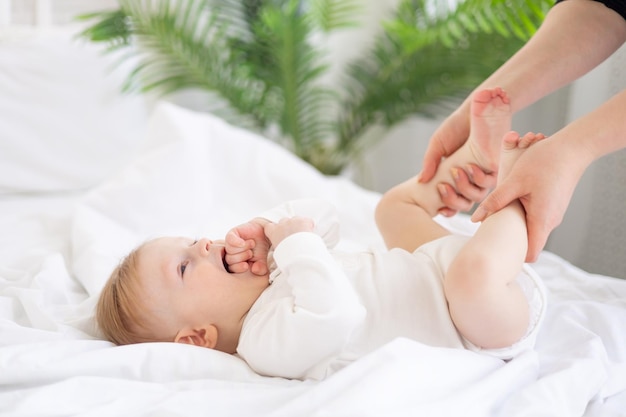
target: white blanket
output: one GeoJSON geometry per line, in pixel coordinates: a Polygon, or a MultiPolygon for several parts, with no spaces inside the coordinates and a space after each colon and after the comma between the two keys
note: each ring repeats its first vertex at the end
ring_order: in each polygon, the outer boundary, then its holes
{"type": "MultiPolygon", "coordinates": [[[[81,193],[6,197],[0,203],[0,416],[334,416],[626,416],[626,281],[583,272],[554,255],[544,252],[535,266],[550,291],[549,308],[535,351],[507,363],[467,351],[435,348],[401,338],[371,353],[326,380],[315,383],[257,376],[239,358],[207,349],[170,342],[117,347],[98,339],[92,320],[94,302],[111,269],[128,250],[149,237],[165,234],[220,237],[231,227],[285,200],[309,196],[327,198],[340,210],[343,244],[347,249],[383,245],[372,218],[378,194],[361,189],[345,178],[326,178],[278,146],[213,118],[164,104],[153,113],[145,142],[137,158],[119,175],[108,179],[85,195],[81,193]]],[[[438,220],[461,233],[471,234],[475,227],[465,216],[438,220]]]]}

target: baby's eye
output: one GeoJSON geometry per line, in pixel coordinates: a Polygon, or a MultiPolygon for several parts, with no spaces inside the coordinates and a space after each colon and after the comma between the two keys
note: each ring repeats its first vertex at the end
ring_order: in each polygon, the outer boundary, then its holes
{"type": "Polygon", "coordinates": [[[184,276],[184,272],[185,272],[187,266],[187,262],[183,262],[185,263],[181,263],[180,268],[180,272],[181,276],[184,276]]]}

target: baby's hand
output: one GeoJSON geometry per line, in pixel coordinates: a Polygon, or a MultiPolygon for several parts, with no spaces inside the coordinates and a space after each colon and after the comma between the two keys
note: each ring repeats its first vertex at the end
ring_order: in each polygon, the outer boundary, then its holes
{"type": "Polygon", "coordinates": [[[227,234],[225,238],[225,250],[226,252],[225,261],[230,272],[237,273],[245,272],[249,270],[256,275],[264,275],[268,273],[267,258],[270,246],[269,242],[265,235],[264,227],[268,220],[257,218],[231,229],[227,234]]]}
{"type": "Polygon", "coordinates": [[[283,218],[277,223],[269,223],[265,225],[265,234],[273,246],[275,247],[287,237],[298,232],[311,232],[314,228],[314,223],[312,219],[304,217],[292,217],[290,218],[283,218]]]}

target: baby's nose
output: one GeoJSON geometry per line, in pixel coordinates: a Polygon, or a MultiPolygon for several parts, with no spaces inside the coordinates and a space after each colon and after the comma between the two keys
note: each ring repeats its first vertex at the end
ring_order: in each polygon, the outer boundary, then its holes
{"type": "Polygon", "coordinates": [[[196,245],[200,253],[204,255],[208,253],[211,245],[212,245],[212,241],[208,239],[204,238],[201,239],[200,238],[196,244],[196,245]]]}

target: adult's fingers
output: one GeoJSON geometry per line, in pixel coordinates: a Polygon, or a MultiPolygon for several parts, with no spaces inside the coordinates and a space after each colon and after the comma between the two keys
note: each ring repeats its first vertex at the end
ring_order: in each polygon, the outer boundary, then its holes
{"type": "Polygon", "coordinates": [[[473,205],[473,202],[479,202],[483,200],[489,192],[489,188],[484,188],[475,184],[467,173],[467,172],[459,168],[454,168],[453,170],[454,186],[456,190],[456,193],[464,197],[470,204],[467,210],[473,205]]]}
{"type": "Polygon", "coordinates": [[[453,210],[449,208],[445,207],[438,210],[438,214],[439,214],[445,217],[451,217],[457,214],[458,212],[457,210],[453,210]]]}
{"type": "Polygon", "coordinates": [[[535,262],[543,249],[544,248],[551,231],[546,226],[545,222],[539,220],[535,220],[527,218],[528,240],[528,249],[526,257],[526,262],[535,262]]]}
{"type": "Polygon", "coordinates": [[[486,198],[477,208],[472,215],[470,219],[474,222],[478,222],[482,221],[490,215],[498,211],[506,206],[514,200],[520,197],[517,193],[517,190],[504,182],[492,192],[486,198]]]}
{"type": "Polygon", "coordinates": [[[432,135],[427,148],[424,154],[423,161],[422,170],[418,177],[420,182],[424,183],[428,182],[433,178],[442,159],[451,155],[465,143],[469,135],[469,103],[464,103],[444,121],[432,135]]]}
{"type": "MultiPolygon", "coordinates": [[[[451,212],[466,211],[470,210],[474,203],[466,198],[462,195],[457,193],[457,191],[450,185],[446,183],[440,183],[437,187],[442,201],[445,205],[451,212]]],[[[441,211],[442,210],[438,211],[442,214],[441,211]]]]}
{"type": "Polygon", "coordinates": [[[439,142],[433,142],[432,139],[429,146],[425,152],[423,159],[422,169],[418,176],[418,181],[422,183],[426,183],[432,179],[435,174],[440,163],[442,159],[445,155],[445,151],[441,146],[440,148],[439,142]]]}
{"type": "Polygon", "coordinates": [[[521,198],[520,200],[525,209],[528,234],[528,247],[526,259],[527,263],[536,261],[540,253],[544,248],[551,232],[562,222],[564,210],[558,205],[554,206],[541,204],[537,205],[537,201],[545,202],[545,199],[536,199],[533,201],[526,198],[521,198]]]}
{"type": "MultiPolygon", "coordinates": [[[[465,166],[464,171],[467,175],[468,173],[471,183],[477,187],[488,190],[494,188],[497,183],[497,173],[493,172],[489,173],[484,172],[480,167],[474,164],[469,164],[465,166]]],[[[476,201],[481,201],[479,200],[473,200],[476,201]]]]}

